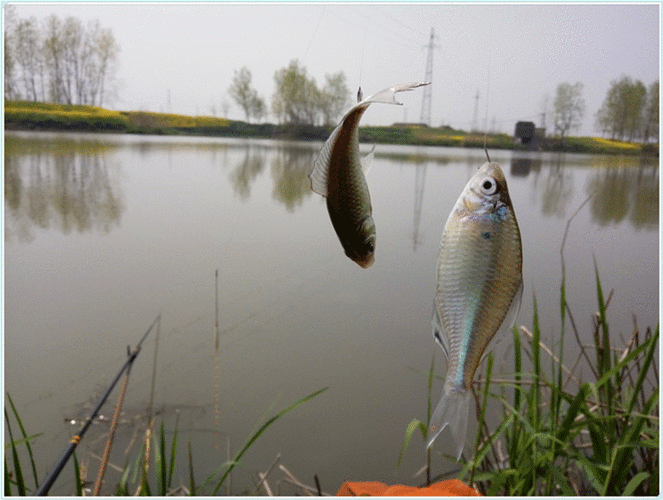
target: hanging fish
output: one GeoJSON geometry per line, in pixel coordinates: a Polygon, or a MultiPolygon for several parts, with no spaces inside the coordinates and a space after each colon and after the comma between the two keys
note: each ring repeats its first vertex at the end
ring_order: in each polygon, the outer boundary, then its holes
{"type": "Polygon", "coordinates": [[[402,105],[394,98],[397,92],[407,91],[429,83],[409,83],[391,87],[361,101],[348,111],[326,142],[315,161],[310,177],[312,190],[326,198],[328,210],[332,224],[348,257],[365,269],[373,265],[376,235],[370,198],[365,176],[372,164],[375,146],[362,161],[359,156],[358,125],[363,114],[370,104],[374,102],[402,105]]]}
{"type": "Polygon", "coordinates": [[[489,161],[470,179],[450,213],[443,232],[437,263],[437,282],[432,323],[433,335],[442,348],[447,358],[447,373],[441,397],[430,422],[427,443],[428,448],[448,424],[456,443],[457,460],[461,456],[464,446],[473,377],[491,340],[499,337],[512,328],[519,310],[523,289],[521,236],[503,172],[498,164],[489,161]]]}

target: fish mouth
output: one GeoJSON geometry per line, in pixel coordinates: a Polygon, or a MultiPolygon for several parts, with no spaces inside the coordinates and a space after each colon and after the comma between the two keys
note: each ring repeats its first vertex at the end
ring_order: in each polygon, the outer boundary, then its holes
{"type": "Polygon", "coordinates": [[[367,256],[363,256],[355,260],[361,267],[365,269],[371,267],[374,262],[374,254],[371,253],[371,254],[367,256]]]}
{"type": "Polygon", "coordinates": [[[353,249],[346,249],[346,256],[355,262],[360,266],[365,269],[371,267],[375,260],[373,251],[369,252],[365,254],[360,254],[353,249]]]}

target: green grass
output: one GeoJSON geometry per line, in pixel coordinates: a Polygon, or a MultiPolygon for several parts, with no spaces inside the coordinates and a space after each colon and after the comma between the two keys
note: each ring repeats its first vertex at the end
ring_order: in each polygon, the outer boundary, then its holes
{"type": "Polygon", "coordinates": [[[5,407],[5,419],[7,431],[11,442],[5,445],[5,450],[11,450],[12,463],[14,467],[13,471],[9,468],[9,463],[5,454],[5,473],[4,477],[5,483],[4,490],[5,496],[9,496],[13,494],[13,487],[15,487],[18,494],[24,496],[36,490],[38,483],[35,460],[31,445],[32,441],[42,434],[37,434],[28,436],[11,397],[8,393],[7,398],[12,410],[15,421],[20,430],[22,439],[15,439],[12,430],[11,420],[7,411],[7,407],[5,407]],[[29,458],[34,488],[29,487],[24,476],[23,468],[19,454],[19,447],[24,446],[29,458]]]}
{"type": "MultiPolygon", "coordinates": [[[[173,481],[178,445],[178,423],[176,422],[172,440],[169,445],[166,441],[166,434],[163,421],[160,425],[158,435],[153,435],[149,426],[141,453],[127,460],[114,494],[122,496],[136,495],[151,496],[165,496],[175,491],[185,491],[192,495],[217,495],[228,479],[233,470],[241,464],[241,458],[274,423],[286,414],[326,391],[326,387],[306,396],[279,411],[260,425],[250,435],[244,444],[231,460],[222,463],[199,484],[196,479],[194,460],[190,441],[187,449],[188,457],[189,484],[184,488],[182,484],[175,487],[173,481]]],[[[11,451],[11,461],[5,456],[5,496],[27,496],[39,486],[34,458],[30,443],[41,434],[27,436],[11,397],[7,393],[7,398],[13,411],[14,417],[20,428],[22,439],[15,439],[12,430],[9,415],[5,408],[5,418],[10,440],[5,449],[11,451]],[[34,489],[26,483],[25,460],[20,458],[19,451],[23,446],[26,450],[29,456],[34,484],[34,489]]],[[[73,465],[75,480],[75,495],[83,496],[83,486],[78,461],[74,453],[73,465]]]]}

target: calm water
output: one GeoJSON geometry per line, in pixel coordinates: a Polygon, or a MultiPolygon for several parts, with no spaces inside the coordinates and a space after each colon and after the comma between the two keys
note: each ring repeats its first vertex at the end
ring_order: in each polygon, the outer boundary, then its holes
{"type": "MultiPolygon", "coordinates": [[[[414,437],[401,470],[395,470],[405,429],[413,417],[425,420],[427,371],[434,352],[438,371],[444,373],[443,355],[432,341],[430,322],[438,244],[446,218],[467,180],[486,159],[481,150],[378,145],[369,179],[377,232],[376,263],[366,271],[346,258],[331,226],[323,199],[310,191],[307,176],[321,143],[100,135],[8,133],[5,138],[4,270],[5,290],[5,389],[14,397],[28,434],[45,433],[35,441],[39,476],[46,476],[76,429],[63,420],[84,415],[84,404],[108,385],[126,359],[126,345],[135,345],[157,315],[162,313],[154,403],[171,430],[178,414],[180,451],[190,439],[199,482],[226,458],[227,440],[236,452],[259,421],[313,391],[329,386],[327,391],[277,422],[244,457],[245,471],[266,470],[276,456],[299,479],[312,485],[316,473],[324,490],[334,493],[345,479],[420,484],[412,475],[425,463],[421,436],[414,437]],[[215,272],[219,270],[220,354],[214,363],[215,272]]],[[[531,328],[534,292],[546,343],[559,333],[560,246],[567,221],[592,191],[597,193],[572,221],[566,244],[567,296],[584,342],[591,343],[591,315],[597,309],[593,262],[595,256],[605,291],[615,290],[607,313],[614,339],[631,335],[634,314],[641,329],[659,321],[659,168],[636,159],[583,155],[530,154],[493,151],[490,158],[503,165],[523,237],[525,294],[518,322],[531,328]]],[[[125,408],[131,415],[144,409],[149,399],[154,351],[154,332],[133,367],[125,408]]],[[[104,425],[94,426],[79,448],[94,480],[98,463],[88,452],[102,454],[104,425]]],[[[138,420],[120,426],[112,460],[121,467],[125,462],[124,449],[145,425],[138,420]]],[[[440,454],[448,451],[449,434],[435,441],[434,475],[456,467],[440,454]]],[[[73,493],[73,469],[69,463],[51,493],[73,493]]],[[[251,485],[241,469],[232,478],[235,493],[251,485]]],[[[181,454],[175,481],[187,484],[186,457],[181,454]]],[[[567,359],[574,360],[579,350],[570,333],[565,347],[567,359]]],[[[109,469],[105,483],[114,485],[120,474],[109,469]]],[[[117,388],[103,413],[109,416],[117,396],[117,388]]],[[[506,354],[511,346],[508,338],[496,348],[506,354]]],[[[433,390],[436,403],[442,384],[438,380],[433,390]]],[[[277,471],[270,482],[272,486],[284,475],[277,471]]],[[[283,484],[281,493],[295,492],[283,484]]]]}

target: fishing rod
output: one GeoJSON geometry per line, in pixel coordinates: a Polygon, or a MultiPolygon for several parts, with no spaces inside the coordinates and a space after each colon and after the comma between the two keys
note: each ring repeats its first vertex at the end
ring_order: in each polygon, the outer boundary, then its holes
{"type": "Polygon", "coordinates": [[[128,358],[106,392],[101,398],[92,413],[87,419],[84,425],[79,432],[70,439],[70,444],[60,458],[51,472],[39,486],[35,492],[35,496],[41,496],[46,495],[64,467],[80,441],[90,426],[108,397],[125,371],[129,370],[140,351],[142,344],[159,320],[161,315],[159,314],[138,343],[133,351],[127,345],[127,350],[128,358]]]}

